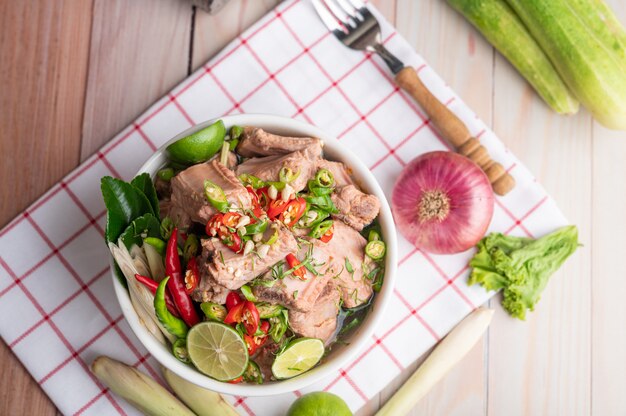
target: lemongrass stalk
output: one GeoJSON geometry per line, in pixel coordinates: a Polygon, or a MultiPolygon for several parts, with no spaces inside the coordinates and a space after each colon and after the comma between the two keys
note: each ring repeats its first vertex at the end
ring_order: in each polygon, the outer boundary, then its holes
{"type": "Polygon", "coordinates": [[[150,416],[194,416],[194,413],[157,382],[132,367],[106,356],[100,356],[94,360],[91,366],[91,370],[96,377],[113,392],[123,398],[143,413],[150,416]]]}
{"type": "Polygon", "coordinates": [[[401,416],[407,414],[418,402],[421,398],[425,396],[436,383],[468,353],[481,337],[491,322],[494,310],[481,307],[474,311],[453,329],[440,343],[416,371],[379,411],[375,416],[401,416]]]}

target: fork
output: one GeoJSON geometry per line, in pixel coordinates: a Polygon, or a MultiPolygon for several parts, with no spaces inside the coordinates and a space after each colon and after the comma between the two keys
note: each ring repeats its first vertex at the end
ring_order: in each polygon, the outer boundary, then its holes
{"type": "Polygon", "coordinates": [[[415,100],[426,113],[441,135],[446,140],[460,153],[478,164],[486,174],[495,192],[500,195],[506,195],[515,185],[515,180],[504,168],[501,164],[496,162],[491,158],[486,149],[476,138],[472,136],[465,124],[430,92],[422,82],[414,68],[405,66],[402,62],[384,47],[381,41],[381,31],[378,21],[360,0],[312,0],[313,5],[325,26],[348,48],[375,53],[382,58],[395,76],[395,82],[415,100]]]}

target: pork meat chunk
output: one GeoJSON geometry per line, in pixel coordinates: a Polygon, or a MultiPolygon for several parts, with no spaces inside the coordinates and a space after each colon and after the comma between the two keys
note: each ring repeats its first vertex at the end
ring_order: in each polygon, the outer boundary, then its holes
{"type": "Polygon", "coordinates": [[[301,261],[308,261],[315,273],[307,269],[303,280],[290,274],[278,280],[276,275],[289,269],[285,264],[274,266],[274,271],[269,272],[261,278],[259,283],[263,282],[267,284],[253,285],[253,293],[259,300],[283,305],[291,309],[301,311],[309,311],[316,306],[316,302],[329,280],[341,270],[323,247],[324,243],[314,239],[308,241],[300,240],[300,249],[296,256],[301,261]]]}
{"type": "Polygon", "coordinates": [[[365,255],[365,247],[367,242],[358,231],[338,220],[334,220],[334,233],[332,239],[325,245],[325,249],[330,253],[334,253],[335,257],[334,261],[341,266],[340,271],[332,281],[340,289],[344,307],[349,308],[358,306],[366,302],[371,296],[373,292],[372,285],[373,282],[369,280],[366,274],[367,270],[371,269],[372,260],[365,255]]]}
{"type": "Polygon", "coordinates": [[[218,161],[213,161],[192,166],[177,174],[171,181],[172,190],[170,215],[176,224],[183,229],[183,224],[188,226],[191,221],[205,224],[217,211],[208,201],[204,193],[204,181],[209,180],[221,187],[224,191],[228,202],[242,208],[247,209],[251,207],[251,199],[249,194],[232,171],[227,168],[218,161]]]}
{"type": "Polygon", "coordinates": [[[343,221],[358,231],[361,231],[364,227],[372,222],[378,215],[380,208],[380,203],[377,197],[373,195],[364,193],[353,185],[347,185],[337,189],[331,196],[332,201],[340,212],[332,216],[343,221]]]}
{"type": "MultiPolygon", "coordinates": [[[[230,290],[238,289],[242,286],[256,277],[264,274],[276,263],[284,259],[287,254],[296,252],[298,248],[296,240],[283,224],[276,221],[272,226],[278,229],[278,240],[270,246],[269,250],[264,257],[260,258],[256,250],[244,255],[235,253],[224,245],[216,238],[202,240],[203,254],[206,250],[207,261],[199,266],[206,269],[206,275],[212,279],[204,279],[201,283],[204,289],[214,282],[230,290]]],[[[268,227],[268,232],[273,233],[274,228],[268,227]]]]}
{"type": "Polygon", "coordinates": [[[339,292],[331,282],[325,286],[323,293],[316,302],[315,308],[308,312],[302,312],[295,310],[289,310],[289,322],[291,329],[297,334],[305,337],[320,338],[326,345],[331,341],[337,327],[337,317],[339,310],[339,300],[340,296],[339,292]]]}
{"type": "Polygon", "coordinates": [[[263,156],[282,155],[305,149],[312,145],[317,146],[321,146],[321,142],[318,138],[306,137],[289,137],[281,136],[269,133],[260,128],[246,126],[243,130],[241,138],[236,151],[243,157],[256,157],[263,156]]]}
{"type": "Polygon", "coordinates": [[[308,179],[316,173],[316,161],[320,159],[321,155],[321,144],[315,144],[298,151],[284,155],[269,156],[249,159],[237,167],[237,175],[245,174],[249,174],[257,177],[264,181],[279,181],[279,171],[284,167],[291,169],[292,173],[300,172],[297,178],[292,181],[290,185],[296,192],[300,191],[306,187],[308,179]]]}

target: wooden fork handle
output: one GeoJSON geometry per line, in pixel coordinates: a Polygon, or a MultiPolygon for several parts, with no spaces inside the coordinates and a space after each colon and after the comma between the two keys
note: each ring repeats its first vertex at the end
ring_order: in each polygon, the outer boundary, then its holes
{"type": "Polygon", "coordinates": [[[414,99],[427,114],[444,139],[454,146],[459,153],[469,158],[481,167],[486,174],[495,192],[499,195],[506,195],[515,185],[515,179],[505,170],[502,165],[492,160],[485,147],[475,138],[471,134],[463,122],[431,93],[421,81],[415,69],[411,67],[405,67],[397,74],[395,79],[398,85],[414,99]]]}

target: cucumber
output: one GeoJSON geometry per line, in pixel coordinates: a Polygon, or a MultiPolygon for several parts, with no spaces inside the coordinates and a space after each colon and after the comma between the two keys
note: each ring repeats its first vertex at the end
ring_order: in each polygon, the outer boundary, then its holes
{"type": "Polygon", "coordinates": [[[570,0],[570,4],[588,27],[594,34],[616,57],[626,71],[626,31],[609,6],[602,0],[570,0]]]}
{"type": "Polygon", "coordinates": [[[583,10],[577,11],[568,0],[506,0],[510,7],[515,11],[553,63],[562,78],[581,103],[585,105],[599,122],[608,128],[626,130],[626,72],[615,55],[590,28],[589,19],[597,19],[599,14],[594,15],[583,10]]]}
{"type": "Polygon", "coordinates": [[[559,113],[564,114],[572,114],[577,112],[579,107],[578,100],[574,97],[560,77],[547,56],[530,34],[519,18],[507,4],[504,0],[448,0],[448,3],[470,21],[501,54],[505,56],[526,79],[549,106],[559,113]]]}

